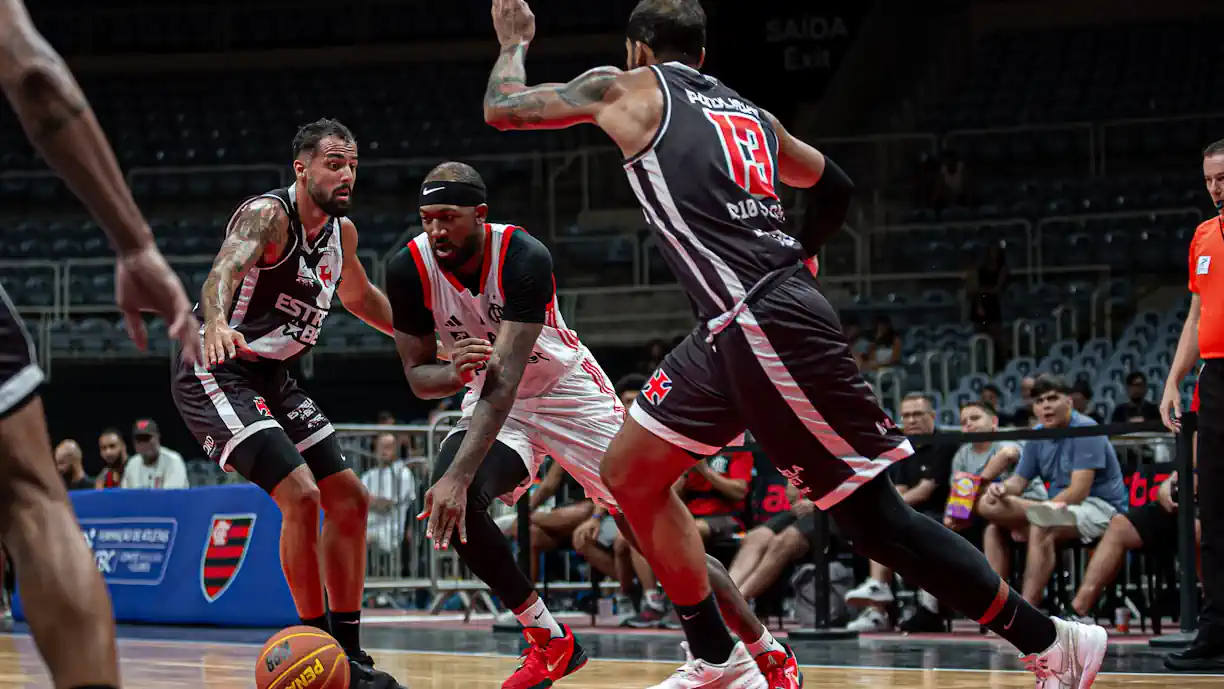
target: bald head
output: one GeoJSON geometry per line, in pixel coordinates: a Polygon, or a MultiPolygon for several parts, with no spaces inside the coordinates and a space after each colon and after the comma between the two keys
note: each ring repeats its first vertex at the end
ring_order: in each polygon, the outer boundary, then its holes
{"type": "Polygon", "coordinates": [[[61,442],[55,447],[54,456],[58,471],[62,474],[68,474],[81,467],[83,458],[82,450],[78,443],[74,440],[69,439],[61,442]]]}
{"type": "Polygon", "coordinates": [[[460,162],[450,161],[439,165],[429,172],[424,181],[425,183],[436,182],[456,182],[471,185],[483,191],[487,191],[485,183],[479,174],[472,166],[460,162]]]}

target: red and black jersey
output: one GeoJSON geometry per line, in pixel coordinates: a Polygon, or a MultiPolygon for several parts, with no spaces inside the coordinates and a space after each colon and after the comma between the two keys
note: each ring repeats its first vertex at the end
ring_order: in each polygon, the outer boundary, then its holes
{"type": "MultiPolygon", "coordinates": [[[[689,510],[694,516],[705,517],[729,515],[739,517],[744,511],[747,502],[743,498],[737,502],[732,502],[715,490],[709,481],[697,471],[691,469],[685,477],[684,500],[689,510]]],[[[714,471],[728,478],[748,482],[752,479],[753,455],[749,452],[738,452],[727,455],[716,455],[705,460],[714,471]]]]}

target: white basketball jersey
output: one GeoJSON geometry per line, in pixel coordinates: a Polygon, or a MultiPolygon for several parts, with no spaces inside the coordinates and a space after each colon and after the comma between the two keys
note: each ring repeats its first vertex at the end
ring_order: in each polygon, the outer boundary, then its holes
{"type": "MultiPolygon", "coordinates": [[[[502,275],[505,252],[513,233],[526,231],[514,226],[485,223],[486,234],[480,294],[473,294],[459,283],[457,278],[438,264],[430,247],[427,234],[421,233],[410,242],[409,247],[423,279],[423,290],[443,347],[453,351],[456,342],[473,337],[495,342],[505,302],[502,275]]],[[[555,293],[546,310],[545,321],[519,386],[517,398],[537,397],[545,394],[575,366],[583,360],[586,350],[574,331],[567,329],[558,311],[555,293]]],[[[482,367],[467,387],[479,391],[484,383],[486,368],[482,367]]]]}

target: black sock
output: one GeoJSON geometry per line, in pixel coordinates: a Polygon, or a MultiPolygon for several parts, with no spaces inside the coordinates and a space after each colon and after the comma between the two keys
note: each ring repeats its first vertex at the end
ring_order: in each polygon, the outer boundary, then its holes
{"type": "Polygon", "coordinates": [[[693,606],[675,605],[691,652],[695,657],[716,665],[726,663],[734,647],[734,643],[722,619],[712,592],[706,599],[693,606]]]}
{"type": "Polygon", "coordinates": [[[315,618],[300,618],[302,625],[316,628],[329,634],[331,633],[327,613],[323,615],[315,618]]]}
{"type": "Polygon", "coordinates": [[[360,652],[360,623],[361,611],[341,612],[331,611],[331,618],[332,635],[350,657],[360,652]]]}
{"type": "Polygon", "coordinates": [[[1054,621],[1032,606],[1006,584],[1001,582],[998,596],[981,621],[989,628],[1014,645],[1024,655],[1040,653],[1052,646],[1058,636],[1054,621]],[[988,617],[997,606],[998,611],[993,618],[988,617]]]}

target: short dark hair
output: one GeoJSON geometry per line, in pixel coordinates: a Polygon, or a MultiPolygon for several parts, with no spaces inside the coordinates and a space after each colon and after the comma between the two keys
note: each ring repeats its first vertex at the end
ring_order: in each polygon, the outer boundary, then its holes
{"type": "Polygon", "coordinates": [[[347,142],[356,143],[355,138],[350,130],[343,124],[337,120],[328,118],[323,118],[316,121],[302,125],[298,130],[293,140],[293,150],[294,158],[298,157],[304,152],[314,153],[322,140],[329,137],[335,137],[347,142]]]}
{"type": "Polygon", "coordinates": [[[615,385],[615,393],[618,397],[628,390],[640,389],[645,386],[647,380],[646,376],[636,373],[630,373],[620,378],[615,385]]]}
{"type": "Polygon", "coordinates": [[[1129,374],[1126,379],[1126,384],[1130,385],[1138,383],[1146,385],[1147,381],[1146,375],[1143,372],[1135,371],[1129,374]]]}
{"type": "Polygon", "coordinates": [[[982,386],[982,392],[989,391],[1000,397],[1004,396],[1003,395],[1002,390],[997,386],[992,383],[989,383],[982,386]]]}
{"type": "Polygon", "coordinates": [[[471,185],[487,193],[486,186],[481,176],[472,166],[461,162],[449,161],[438,165],[427,174],[424,183],[435,182],[456,182],[471,185]]]}
{"type": "Polygon", "coordinates": [[[116,427],[110,426],[103,429],[99,434],[99,438],[105,435],[112,434],[116,435],[121,439],[123,439],[123,433],[116,427]]]}
{"type": "Polygon", "coordinates": [[[998,413],[994,406],[982,400],[974,400],[967,402],[961,407],[961,411],[971,407],[977,407],[989,415],[997,417],[998,413]]]}
{"type": "Polygon", "coordinates": [[[630,40],[640,42],[650,47],[657,59],[675,58],[694,65],[698,62],[705,47],[706,33],[706,15],[699,0],[641,0],[631,14],[626,34],[630,40]]]}
{"type": "Polygon", "coordinates": [[[923,392],[912,392],[907,394],[902,398],[902,402],[913,401],[921,401],[925,403],[928,408],[933,412],[935,407],[933,400],[929,395],[923,392]]]}
{"type": "Polygon", "coordinates": [[[1036,377],[1034,381],[1031,392],[1032,398],[1038,398],[1050,392],[1058,392],[1062,394],[1069,394],[1071,389],[1062,377],[1048,373],[1044,373],[1036,377]]]}
{"type": "Polygon", "coordinates": [[[1224,154],[1224,139],[1220,139],[1212,143],[1205,148],[1203,154],[1203,158],[1213,157],[1212,156],[1224,154]]]}

